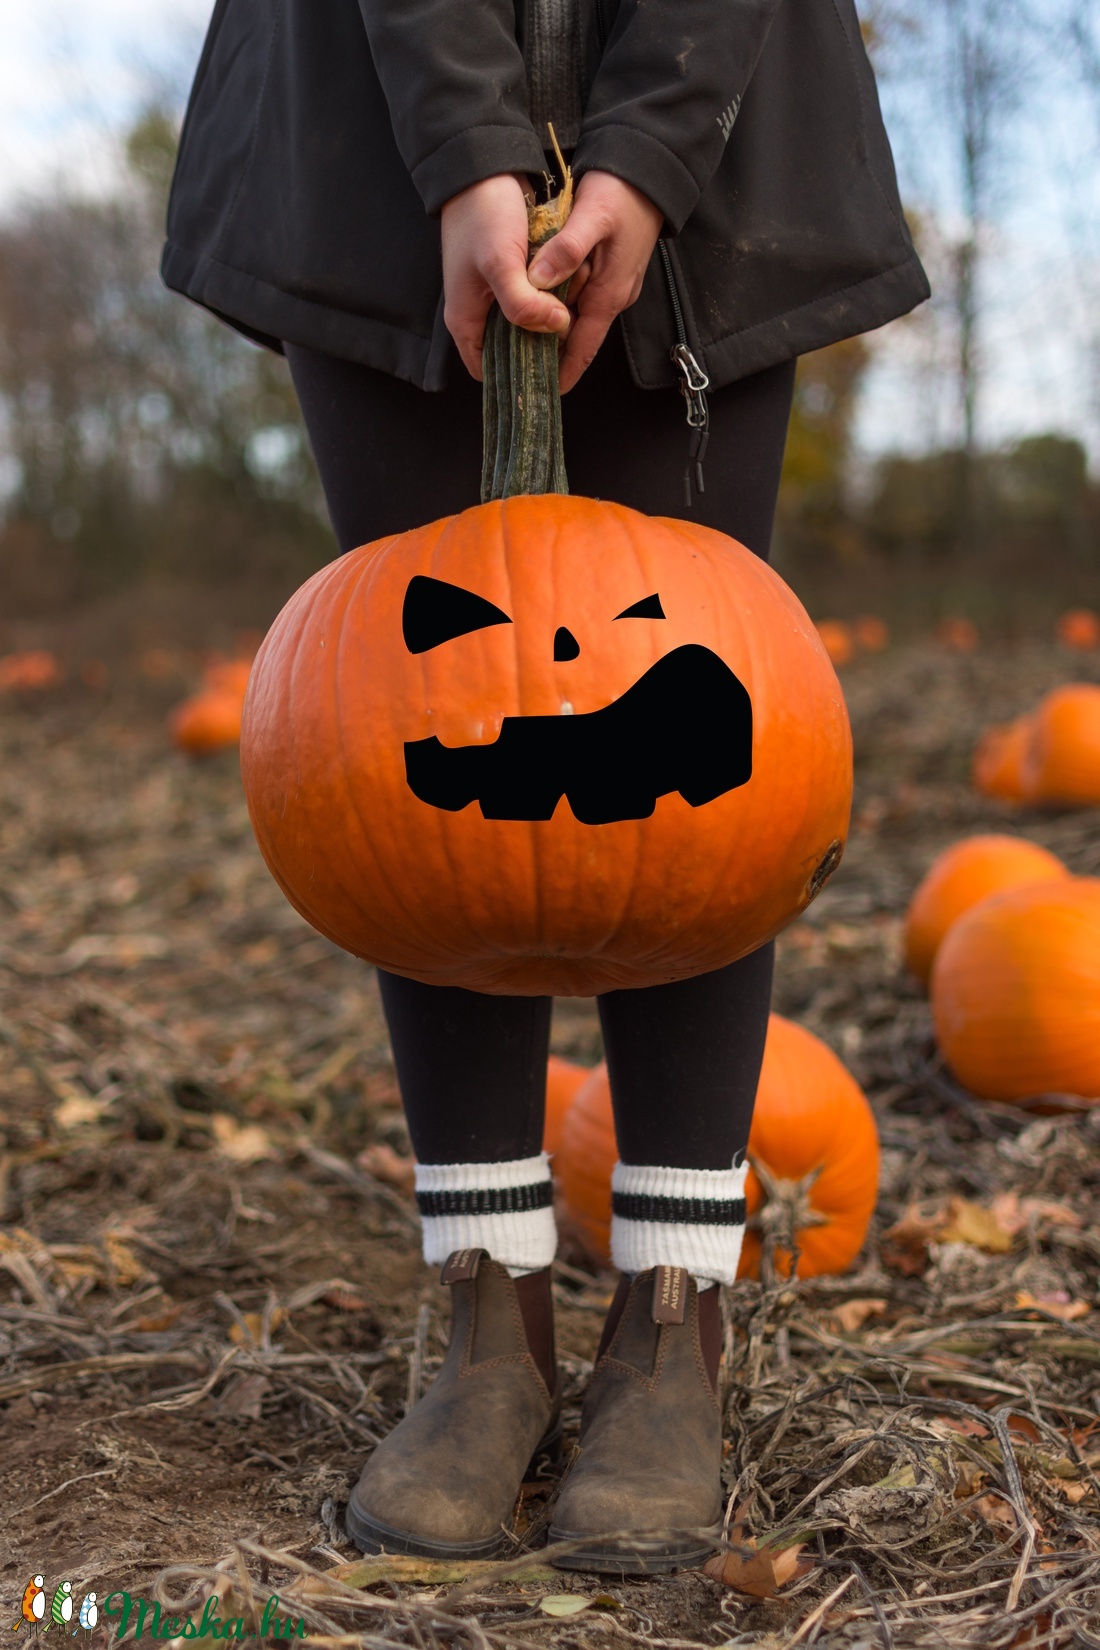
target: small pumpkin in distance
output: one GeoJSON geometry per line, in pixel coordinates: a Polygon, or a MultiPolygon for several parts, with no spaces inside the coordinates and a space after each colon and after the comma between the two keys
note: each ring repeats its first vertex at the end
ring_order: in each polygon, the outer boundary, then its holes
{"type": "Polygon", "coordinates": [[[56,657],[52,652],[44,649],[33,649],[13,653],[0,658],[0,691],[7,690],[37,692],[57,686],[63,679],[63,673],[56,657]]]}
{"type": "Polygon", "coordinates": [[[1074,609],[1061,614],[1056,625],[1056,635],[1059,642],[1063,645],[1079,651],[1091,651],[1100,647],[1100,615],[1089,609],[1074,609]]]}
{"type": "Polygon", "coordinates": [[[1100,806],[1100,686],[1089,684],[1070,684],[1050,691],[1034,711],[1022,765],[1022,782],[1030,798],[1041,803],[1069,806],[1100,806]]]}
{"type": "Polygon", "coordinates": [[[852,630],[855,643],[860,649],[870,652],[882,652],[888,647],[890,639],[889,628],[881,618],[873,615],[861,615],[855,622],[852,630]]]}
{"type": "Polygon", "coordinates": [[[1070,872],[1052,852],[1026,839],[1005,834],[979,834],[954,843],[939,854],[912,895],[906,918],[905,950],[907,967],[923,984],[928,982],[937,950],[953,923],[967,910],[990,895],[1010,888],[1070,876],[1070,872]]]}
{"type": "Polygon", "coordinates": [[[936,1037],[947,1063],[960,1082],[975,1095],[994,1100],[1015,1101],[1045,1094],[1070,1094],[1100,1103],[1100,879],[1062,877],[1052,881],[1020,887],[989,897],[959,918],[942,943],[932,971],[931,998],[936,1037]]]}
{"type": "MultiPolygon", "coordinates": [[[[879,1155],[877,1128],[867,1098],[835,1054],[816,1036],[780,1015],[771,1014],[749,1144],[750,1169],[745,1187],[749,1222],[738,1276],[757,1277],[761,1261],[762,1233],[797,1234],[799,1277],[844,1270],[861,1248],[877,1197],[879,1155]]],[[[611,1178],[617,1151],[606,1065],[600,1065],[580,1089],[565,1122],[555,1166],[565,1222],[595,1261],[605,1264],[610,1260],[611,1178]]],[[[779,1272],[790,1272],[790,1251],[779,1247],[774,1258],[779,1272]]]]}
{"type": "Polygon", "coordinates": [[[831,662],[838,667],[847,663],[854,657],[855,647],[852,631],[849,626],[841,621],[821,620],[815,627],[831,662]]]}
{"type": "Polygon", "coordinates": [[[243,698],[239,693],[217,689],[206,689],[184,701],[172,711],[169,717],[169,731],[176,746],[187,754],[196,757],[205,756],[240,744],[243,698]]]}
{"type": "Polygon", "coordinates": [[[1031,716],[1023,716],[1009,723],[991,726],[981,737],[973,755],[971,773],[973,784],[981,794],[1004,801],[1021,802],[1030,800],[1024,781],[1024,761],[1030,737],[1031,716]]]}
{"type": "Polygon", "coordinates": [[[961,653],[969,653],[975,651],[980,643],[980,636],[976,625],[970,619],[957,616],[950,616],[943,619],[937,627],[936,635],[940,644],[948,650],[961,653]]]}

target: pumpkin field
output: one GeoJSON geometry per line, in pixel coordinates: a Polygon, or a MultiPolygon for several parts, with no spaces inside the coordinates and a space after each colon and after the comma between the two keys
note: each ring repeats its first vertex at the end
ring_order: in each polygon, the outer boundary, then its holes
{"type": "MultiPolygon", "coordinates": [[[[866,1095],[881,1144],[877,1202],[845,1271],[789,1277],[790,1222],[766,1221],[750,1238],[754,1270],[725,1293],[727,1543],[706,1570],[631,1582],[549,1569],[540,1546],[552,1514],[553,1483],[524,1485],[514,1556],[465,1566],[411,1558],[361,1558],[345,1537],[341,1512],[367,1453],[415,1400],[443,1355],[446,1302],[420,1258],[408,1143],[372,971],[307,926],[280,894],[254,845],[233,743],[240,706],[188,721],[176,707],[201,684],[201,657],[167,643],[111,662],[67,656],[0,685],[0,1594],[12,1625],[29,1575],[160,1602],[168,1638],[215,1593],[221,1615],[254,1624],[271,1594],[318,1644],[486,1650],[491,1646],[828,1646],[831,1650],[1100,1649],[1100,1108],[1073,1098],[1071,1082],[1100,1058],[1100,1032],[1083,1020],[1077,1060],[1030,1088],[1029,1048],[1073,1045],[1074,982],[1061,973],[1065,901],[1087,911],[1073,981],[1091,972],[1100,1014],[1098,883],[1100,807],[972,781],[973,754],[991,727],[1009,728],[1066,683],[1100,684],[1100,653],[1088,638],[935,636],[890,643],[881,624],[839,666],[854,733],[857,793],[842,867],[780,942],[774,1010],[820,1041],[833,1082],[815,1127],[828,1143],[849,1138],[866,1095]],[[964,870],[1001,888],[995,931],[959,914],[933,964],[943,892],[906,936],[912,894],[944,849],[979,834],[1035,844],[1036,875],[964,870]],[[998,1023],[982,992],[1017,960],[1052,982],[1029,1043],[1011,1001],[998,1023]]],[[[569,1447],[614,1277],[598,1264],[596,1192],[560,1187],[556,1296],[569,1447]]],[[[602,1057],[593,1002],[566,997],[555,1002],[554,1053],[589,1068],[602,1057]]],[[[773,1130],[759,1200],[775,1210],[775,1184],[804,1180],[802,1123],[773,1130]]],[[[221,659],[212,686],[243,677],[221,659]]],[[[103,1618],[92,1636],[105,1646],[118,1624],[103,1618]]]]}

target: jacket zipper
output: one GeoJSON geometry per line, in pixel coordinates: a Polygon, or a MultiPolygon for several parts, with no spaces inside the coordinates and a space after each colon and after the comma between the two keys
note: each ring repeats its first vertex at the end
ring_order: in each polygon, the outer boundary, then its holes
{"type": "MultiPolygon", "coordinates": [[[[709,437],[709,409],[705,394],[710,379],[689,346],[684,315],[670,255],[664,237],[658,239],[657,245],[670,299],[677,341],[670,350],[670,358],[681,376],[679,389],[686,402],[686,419],[690,432],[688,457],[684,474],[684,506],[691,509],[693,480],[699,495],[705,491],[702,465],[709,437]]],[[[598,46],[602,56],[607,37],[603,0],[595,0],[595,16],[598,46]]]]}
{"type": "Polygon", "coordinates": [[[688,457],[684,473],[684,507],[690,510],[692,503],[692,482],[700,495],[704,493],[703,461],[709,437],[709,409],[705,393],[709,385],[709,377],[689,347],[685,321],[670,255],[663,237],[657,243],[670,297],[677,340],[670,352],[670,357],[681,376],[679,389],[685,400],[686,419],[690,432],[688,457]]]}

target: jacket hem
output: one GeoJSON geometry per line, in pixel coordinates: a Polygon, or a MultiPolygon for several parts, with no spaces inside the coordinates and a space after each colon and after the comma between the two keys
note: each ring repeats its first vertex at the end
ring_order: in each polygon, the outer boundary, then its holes
{"type": "MultiPolygon", "coordinates": [[[[699,341],[699,353],[714,391],[735,381],[784,361],[874,330],[908,313],[930,296],[930,284],[915,252],[901,263],[853,285],[828,293],[792,310],[710,341],[699,341]]],[[[633,376],[639,388],[665,388],[679,382],[673,368],[645,377],[641,372],[638,351],[629,350],[633,376]]],[[[630,333],[630,311],[621,318],[630,333]]]]}
{"type": "Polygon", "coordinates": [[[161,274],[168,287],[207,309],[252,340],[280,352],[284,342],[354,361],[431,391],[443,389],[445,372],[437,339],[417,335],[398,326],[295,296],[244,272],[168,240],[162,256],[161,274]]]}

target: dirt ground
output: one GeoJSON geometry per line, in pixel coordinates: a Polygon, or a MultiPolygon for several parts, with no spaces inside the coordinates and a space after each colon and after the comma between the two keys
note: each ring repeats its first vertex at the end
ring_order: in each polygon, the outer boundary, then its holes
{"type": "MultiPolygon", "coordinates": [[[[768,1290],[743,1282],[728,1292],[727,1459],[738,1587],[702,1574],[620,1583],[544,1571],[537,1542],[548,1520],[546,1485],[525,1491],[516,1566],[456,1573],[359,1565],[341,1527],[349,1483],[440,1358],[442,1295],[419,1260],[414,1206],[359,1161],[369,1146],[408,1149],[372,973],[315,935],[282,900],[253,846],[234,757],[194,765],[168,748],[163,712],[186,689],[187,660],[165,655],[156,681],[134,668],[0,709],[0,1570],[0,1633],[16,1621],[28,1577],[173,1601],[177,1617],[213,1591],[241,1606],[277,1591],[317,1641],[368,1645],[673,1644],[1024,1647],[1100,1644],[1100,1112],[1052,1116],[977,1104],[935,1061],[926,1002],[900,969],[900,920],[913,885],[938,848],[964,832],[1007,826],[1051,847],[1077,872],[1100,874],[1100,814],[1015,812],[977,797],[967,783],[969,754],[981,726],[1020,713],[1059,680],[1100,678],[1100,661],[1025,642],[954,656],[929,643],[861,660],[843,672],[857,746],[857,793],[851,845],[839,875],[781,943],[776,1006],[826,1038],[867,1088],[885,1146],[880,1204],[863,1256],[845,1277],[768,1290]],[[959,1235],[883,1239],[914,1203],[934,1226],[952,1196],[982,1209],[1004,1238],[985,1248],[959,1235]]],[[[611,1283],[568,1254],[555,1284],[573,1430],[611,1283]]],[[[556,1005],[554,1048],[588,1063],[600,1053],[593,1005],[569,1000],[556,1005]]]]}

